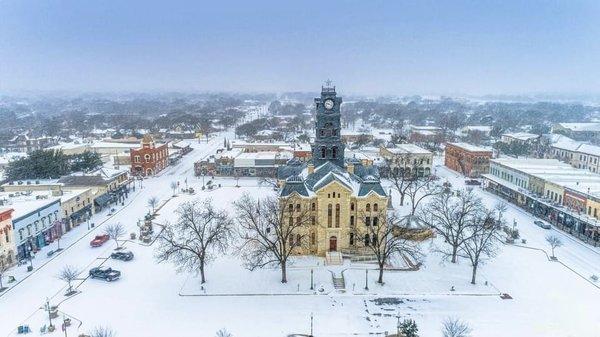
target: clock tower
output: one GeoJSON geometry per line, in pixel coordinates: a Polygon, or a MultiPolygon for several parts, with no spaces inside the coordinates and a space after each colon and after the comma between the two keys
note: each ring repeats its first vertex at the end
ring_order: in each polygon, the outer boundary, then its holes
{"type": "Polygon", "coordinates": [[[345,146],[341,140],[340,106],[342,102],[342,98],[336,96],[335,86],[331,86],[331,81],[328,80],[325,86],[322,86],[321,97],[315,98],[316,109],[315,130],[316,132],[315,141],[312,145],[312,155],[314,167],[317,167],[328,161],[329,161],[343,168],[344,166],[344,150],[345,146]]]}

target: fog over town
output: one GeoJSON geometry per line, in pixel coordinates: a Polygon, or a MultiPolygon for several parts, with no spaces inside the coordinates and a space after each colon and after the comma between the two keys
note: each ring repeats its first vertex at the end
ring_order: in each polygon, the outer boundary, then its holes
{"type": "Polygon", "coordinates": [[[600,132],[600,4],[592,1],[390,2],[303,1],[290,3],[271,1],[210,3],[186,1],[42,2],[10,0],[0,4],[0,336],[48,336],[109,337],[140,336],[277,337],[378,336],[411,337],[596,336],[600,330],[600,132]]]}

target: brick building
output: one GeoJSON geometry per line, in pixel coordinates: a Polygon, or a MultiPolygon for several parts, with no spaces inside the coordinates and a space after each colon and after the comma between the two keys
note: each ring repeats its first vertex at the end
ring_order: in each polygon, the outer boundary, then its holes
{"type": "Polygon", "coordinates": [[[141,147],[136,149],[132,148],[130,152],[131,166],[131,171],[132,175],[145,176],[150,176],[156,174],[168,166],[168,151],[167,144],[156,144],[153,138],[148,134],[146,134],[141,141],[141,147]]]}
{"type": "Polygon", "coordinates": [[[459,142],[457,143],[447,143],[445,150],[445,166],[468,177],[478,177],[489,172],[490,160],[492,156],[492,151],[466,143],[459,142]]]}

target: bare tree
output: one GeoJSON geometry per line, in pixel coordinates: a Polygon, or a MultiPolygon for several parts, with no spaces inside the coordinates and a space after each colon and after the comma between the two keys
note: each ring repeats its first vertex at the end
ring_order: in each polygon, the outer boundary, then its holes
{"type": "Polygon", "coordinates": [[[106,227],[105,231],[104,231],[106,235],[108,235],[110,239],[113,239],[116,243],[118,249],[120,245],[120,244],[118,240],[126,234],[126,231],[124,227],[121,223],[117,223],[115,224],[111,224],[106,227]]]}
{"type": "Polygon", "coordinates": [[[90,337],[116,337],[116,333],[110,327],[106,326],[96,326],[90,333],[90,337]]]}
{"type": "Polygon", "coordinates": [[[415,215],[415,213],[421,201],[427,198],[441,194],[443,190],[442,186],[438,185],[433,179],[430,175],[429,177],[423,177],[413,180],[408,186],[406,190],[406,195],[410,200],[411,204],[411,215],[415,215]]]}
{"type": "Polygon", "coordinates": [[[229,245],[233,234],[233,223],[225,210],[214,209],[211,198],[199,201],[191,201],[181,204],[177,210],[178,221],[171,225],[167,225],[158,238],[158,247],[156,251],[156,257],[159,262],[170,261],[174,263],[179,271],[199,272],[201,276],[201,283],[206,283],[205,270],[206,265],[216,257],[216,253],[225,251],[229,245]]]}
{"type": "Polygon", "coordinates": [[[235,204],[242,243],[240,247],[240,253],[247,269],[252,270],[270,265],[278,265],[281,269],[281,283],[287,283],[287,265],[289,257],[297,250],[306,248],[308,244],[308,225],[311,218],[309,209],[303,205],[300,199],[295,197],[289,197],[281,200],[272,196],[261,199],[254,199],[245,193],[235,204]]]}
{"type": "Polygon", "coordinates": [[[233,337],[233,335],[227,331],[227,330],[223,328],[218,331],[217,330],[216,337],[233,337]]]}
{"type": "Polygon", "coordinates": [[[386,211],[381,210],[377,212],[361,213],[360,218],[361,226],[357,226],[357,236],[364,239],[363,243],[367,251],[371,252],[376,258],[379,271],[378,283],[383,284],[384,267],[395,257],[401,258],[405,254],[418,261],[422,255],[418,245],[405,236],[396,234],[401,232],[401,222],[395,214],[386,214],[386,211]]]}
{"type": "Polygon", "coordinates": [[[441,193],[435,196],[419,214],[418,217],[422,222],[434,230],[437,234],[441,236],[450,247],[449,252],[444,248],[438,248],[439,251],[453,263],[457,262],[458,251],[469,237],[464,235],[468,228],[473,222],[473,217],[484,208],[480,199],[473,192],[465,190],[458,190],[456,194],[448,193],[441,193]]]}
{"type": "Polygon", "coordinates": [[[277,179],[270,177],[259,177],[258,181],[259,185],[263,185],[274,188],[278,188],[279,186],[277,180],[277,179]]]}
{"type": "Polygon", "coordinates": [[[176,193],[178,186],[177,182],[173,181],[172,181],[170,185],[171,188],[173,192],[173,196],[176,196],[176,193]]]}
{"type": "Polygon", "coordinates": [[[410,156],[407,154],[400,154],[393,157],[394,158],[386,157],[385,159],[384,166],[382,169],[388,176],[393,185],[394,189],[400,194],[400,205],[403,207],[407,189],[411,185],[413,180],[416,179],[416,174],[407,164],[410,160],[410,156]]]}
{"type": "Polygon", "coordinates": [[[499,236],[501,228],[504,223],[503,212],[499,207],[489,210],[487,209],[478,211],[472,219],[472,225],[468,226],[466,230],[461,233],[464,238],[464,243],[460,249],[460,251],[464,257],[468,258],[471,263],[472,269],[472,275],[471,284],[475,284],[477,271],[480,264],[487,258],[494,258],[498,252],[498,248],[497,244],[500,240],[499,236]]]}
{"type": "Polygon", "coordinates": [[[550,235],[546,236],[546,238],[547,243],[550,245],[552,252],[552,258],[555,258],[555,249],[560,247],[564,244],[563,243],[560,238],[554,235],[550,235]]]}
{"type": "Polygon", "coordinates": [[[443,337],[470,337],[472,330],[468,324],[456,318],[447,318],[443,323],[442,327],[442,331],[443,337]]]}
{"type": "Polygon", "coordinates": [[[156,212],[155,211],[156,206],[157,207],[159,200],[156,196],[153,196],[149,198],[147,202],[148,206],[152,208],[152,213],[156,212]]]}
{"type": "Polygon", "coordinates": [[[76,268],[70,265],[67,265],[62,268],[57,277],[61,280],[67,283],[68,286],[66,294],[68,296],[73,295],[74,291],[72,287],[72,283],[77,277],[80,271],[76,268]]]}

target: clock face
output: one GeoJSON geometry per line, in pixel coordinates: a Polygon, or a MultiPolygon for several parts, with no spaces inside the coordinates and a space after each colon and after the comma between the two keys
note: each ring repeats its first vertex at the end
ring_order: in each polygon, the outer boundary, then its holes
{"type": "Polygon", "coordinates": [[[324,105],[327,110],[331,110],[332,109],[334,105],[334,101],[330,99],[326,99],[328,100],[325,100],[324,105]]]}

